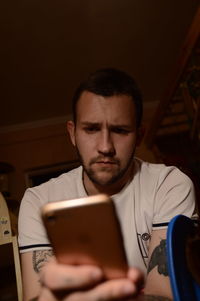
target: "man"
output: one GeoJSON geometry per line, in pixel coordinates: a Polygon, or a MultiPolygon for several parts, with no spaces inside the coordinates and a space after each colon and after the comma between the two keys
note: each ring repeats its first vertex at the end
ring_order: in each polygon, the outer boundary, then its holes
{"type": "Polygon", "coordinates": [[[73,110],[74,120],[67,123],[67,127],[71,140],[79,155],[82,166],[44,184],[27,190],[22,201],[19,219],[19,242],[21,253],[24,296],[25,301],[38,296],[41,301],[65,300],[69,301],[82,300],[94,301],[101,300],[120,300],[126,297],[136,297],[141,288],[144,272],[145,278],[145,294],[163,296],[154,300],[167,300],[171,297],[171,293],[165,255],[166,233],[167,224],[174,215],[182,213],[190,217],[194,215],[194,189],[190,179],[175,167],[167,167],[162,164],[149,164],[134,157],[135,149],[142,139],[143,131],[141,126],[142,110],[142,101],[140,93],[133,79],[124,72],[114,69],[103,69],[91,74],[88,79],[81,84],[75,93],[73,100],[73,110]],[[85,266],[64,266],[57,263],[55,258],[46,263],[52,255],[52,251],[40,218],[40,208],[47,202],[81,197],[105,192],[113,197],[120,222],[128,261],[130,268],[126,279],[113,280],[102,282],[103,275],[101,270],[97,267],[85,266]]]}

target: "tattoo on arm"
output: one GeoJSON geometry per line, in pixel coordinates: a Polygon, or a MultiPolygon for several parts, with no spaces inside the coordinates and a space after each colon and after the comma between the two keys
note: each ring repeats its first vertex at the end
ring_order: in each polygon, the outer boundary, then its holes
{"type": "Polygon", "coordinates": [[[34,271],[37,273],[39,273],[44,264],[49,261],[50,257],[54,256],[53,255],[53,251],[51,250],[40,250],[36,251],[33,251],[33,254],[32,259],[34,271]]]}
{"type": "Polygon", "coordinates": [[[160,244],[156,247],[152,253],[149,263],[147,273],[151,272],[152,269],[156,267],[159,274],[166,276],[168,276],[167,258],[166,253],[166,239],[162,239],[160,242],[160,244]]]}

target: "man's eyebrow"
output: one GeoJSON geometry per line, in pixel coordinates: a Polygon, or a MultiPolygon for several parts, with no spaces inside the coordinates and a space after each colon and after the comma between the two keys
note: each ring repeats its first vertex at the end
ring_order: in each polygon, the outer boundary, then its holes
{"type": "MultiPolygon", "coordinates": [[[[118,128],[131,129],[132,127],[131,125],[123,124],[109,124],[108,127],[112,129],[113,128],[118,128]]],[[[101,124],[102,123],[94,122],[83,121],[82,123],[81,121],[81,125],[86,126],[100,126],[101,124]]]]}
{"type": "Polygon", "coordinates": [[[113,124],[109,125],[109,127],[110,130],[120,129],[124,130],[131,131],[134,129],[132,125],[122,124],[113,124]]]}
{"type": "Polygon", "coordinates": [[[126,129],[133,127],[131,125],[123,124],[113,124],[109,125],[109,127],[113,128],[111,127],[116,128],[114,127],[121,128],[128,128],[126,129]]]}
{"type": "Polygon", "coordinates": [[[82,124],[80,125],[87,126],[98,126],[101,124],[96,122],[90,122],[84,121],[80,123],[82,124]]]}

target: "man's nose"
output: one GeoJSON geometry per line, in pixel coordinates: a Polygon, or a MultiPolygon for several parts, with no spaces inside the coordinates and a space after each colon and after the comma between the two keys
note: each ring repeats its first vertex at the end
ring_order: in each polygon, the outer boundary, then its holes
{"type": "Polygon", "coordinates": [[[106,155],[114,155],[115,153],[115,149],[113,141],[112,136],[109,130],[102,130],[100,134],[100,135],[98,143],[98,149],[99,153],[106,155]]]}

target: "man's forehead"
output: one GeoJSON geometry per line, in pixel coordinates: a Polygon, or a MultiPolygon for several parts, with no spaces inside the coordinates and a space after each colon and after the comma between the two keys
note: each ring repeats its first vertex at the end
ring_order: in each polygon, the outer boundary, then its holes
{"type": "Polygon", "coordinates": [[[91,99],[92,98],[104,99],[108,99],[108,100],[112,98],[112,99],[117,98],[125,98],[130,99],[134,104],[134,101],[131,95],[126,94],[122,94],[116,93],[115,95],[115,93],[111,95],[107,95],[97,94],[93,92],[86,90],[84,90],[81,94],[78,101],[79,103],[80,99],[85,100],[89,98],[91,99]]]}
{"type": "Polygon", "coordinates": [[[92,123],[99,122],[97,123],[107,122],[114,125],[117,124],[129,124],[135,122],[135,107],[133,102],[128,95],[117,95],[106,97],[99,95],[94,94],[90,92],[85,92],[80,99],[77,105],[77,121],[84,122],[94,122],[92,123]]]}
{"type": "Polygon", "coordinates": [[[117,127],[130,128],[135,127],[135,118],[126,118],[128,117],[121,114],[110,116],[111,115],[106,115],[100,114],[102,115],[96,114],[78,114],[77,123],[82,126],[93,126],[100,127],[105,126],[110,128],[113,127],[117,127]]]}
{"type": "Polygon", "coordinates": [[[84,91],[81,95],[81,96],[77,104],[77,109],[78,109],[82,110],[91,108],[94,110],[99,107],[110,108],[115,109],[121,106],[122,108],[135,111],[135,105],[133,100],[131,96],[127,95],[118,95],[106,96],[95,94],[91,92],[87,91],[84,91]]]}
{"type": "Polygon", "coordinates": [[[130,123],[126,121],[127,122],[120,123],[118,119],[117,121],[112,123],[113,122],[101,121],[97,122],[96,120],[92,120],[88,121],[80,120],[79,123],[83,126],[89,127],[92,126],[96,127],[100,127],[104,125],[105,125],[112,128],[113,127],[120,127],[127,128],[127,129],[131,127],[133,125],[131,124],[130,123]]]}

